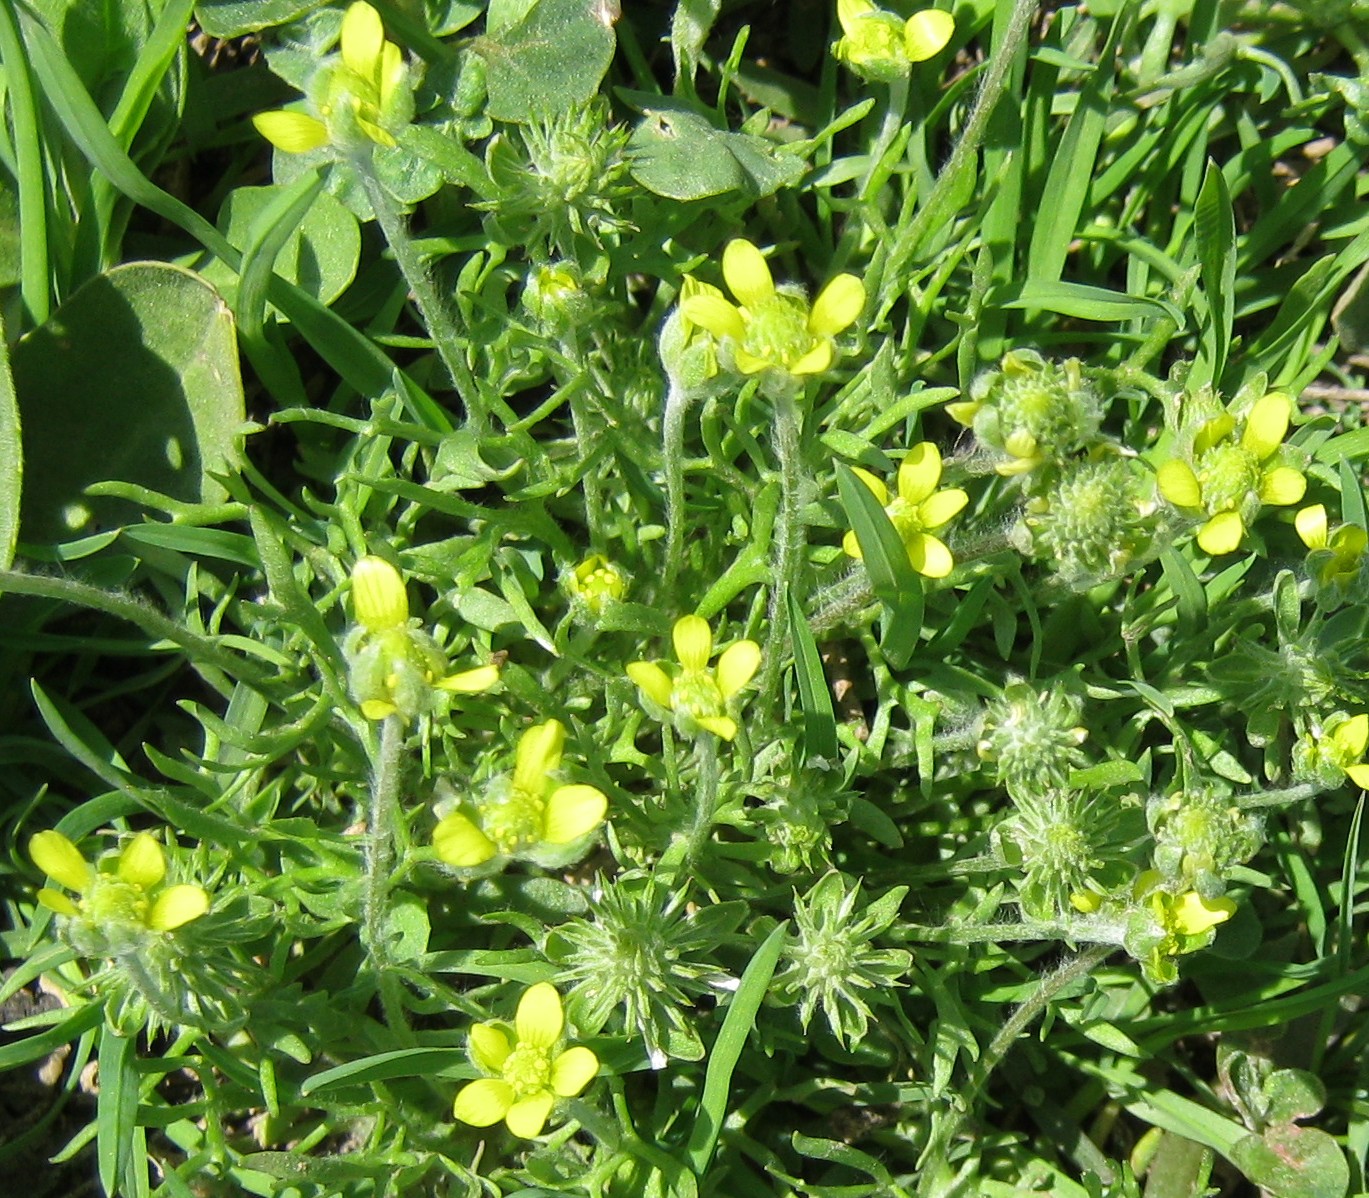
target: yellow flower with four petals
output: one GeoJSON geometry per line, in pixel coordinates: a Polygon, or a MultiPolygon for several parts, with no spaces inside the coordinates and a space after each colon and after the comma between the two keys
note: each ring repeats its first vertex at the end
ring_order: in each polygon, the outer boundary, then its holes
{"type": "Polygon", "coordinates": [[[565,727],[555,719],[528,729],[519,739],[512,778],[504,779],[466,813],[459,811],[444,816],[434,828],[434,847],[440,860],[459,869],[476,867],[500,855],[515,856],[547,848],[557,849],[572,845],[595,830],[603,820],[607,806],[606,796],[595,787],[581,784],[558,785],[553,777],[560,765],[565,737],[565,727]]]}
{"type": "MultiPolygon", "coordinates": [[[[942,472],[942,460],[936,445],[923,441],[910,449],[899,468],[897,476],[898,494],[891,500],[884,482],[860,467],[853,470],[881,504],[907,550],[909,562],[918,573],[931,578],[945,578],[954,569],[954,560],[949,548],[932,533],[946,524],[968,504],[968,493],[958,488],[937,491],[942,472]]],[[[842,547],[849,556],[860,559],[863,553],[853,530],[845,535],[842,547]]]]}
{"type": "Polygon", "coordinates": [[[737,303],[729,302],[718,288],[695,282],[682,293],[681,313],[688,324],[708,331],[730,352],[732,365],[743,375],[771,374],[790,381],[826,371],[835,357],[834,339],[857,320],[865,304],[865,287],[856,276],[843,273],[830,280],[811,305],[800,291],[776,287],[769,266],[757,246],[744,239],[733,239],[723,251],[722,275],[737,303]]]}
{"type": "Polygon", "coordinates": [[[529,1139],[539,1136],[558,1099],[578,1096],[599,1071],[599,1060],[591,1049],[580,1045],[557,1052],[565,1024],[560,995],[548,982],[537,983],[525,991],[516,1011],[512,1040],[505,1027],[493,1022],[473,1025],[468,1044],[472,1062],[488,1076],[465,1085],[455,1097],[454,1117],[475,1127],[488,1127],[502,1120],[512,1134],[529,1139]]]}
{"type": "Polygon", "coordinates": [[[383,23],[377,10],[363,0],[358,0],[345,11],[341,29],[338,60],[325,64],[311,89],[317,96],[317,116],[295,110],[276,110],[258,114],[252,121],[258,132],[279,149],[289,153],[306,153],[331,144],[343,149],[371,143],[389,148],[397,144],[394,132],[406,125],[412,116],[412,96],[408,84],[408,69],[400,46],[385,39],[383,23]]]}
{"type": "Polygon", "coordinates": [[[1261,505],[1291,505],[1301,500],[1307,487],[1304,473],[1280,461],[1278,456],[1294,409],[1290,397],[1273,391],[1256,402],[1247,415],[1237,439],[1238,419],[1228,411],[1202,424],[1193,440],[1192,463],[1176,459],[1162,463],[1157,472],[1157,485],[1163,497],[1186,514],[1206,518],[1198,533],[1198,545],[1211,556],[1235,552],[1261,505]]]}
{"type": "Polygon", "coordinates": [[[703,730],[730,742],[736,735],[737,723],[726,711],[731,700],[753,679],[762,658],[758,643],[750,640],[735,641],[720,656],[715,668],[708,667],[713,650],[712,632],[707,622],[697,615],[688,615],[675,622],[672,637],[679,668],[669,672],[658,663],[642,661],[630,663],[625,670],[650,705],[663,713],[670,713],[680,734],[693,737],[703,730]]]}

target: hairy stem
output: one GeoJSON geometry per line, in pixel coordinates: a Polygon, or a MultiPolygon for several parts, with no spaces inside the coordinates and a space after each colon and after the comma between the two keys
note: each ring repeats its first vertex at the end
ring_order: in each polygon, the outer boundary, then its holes
{"type": "Polygon", "coordinates": [[[415,301],[424,324],[466,410],[468,426],[479,436],[490,432],[488,414],[484,409],[475,381],[465,360],[461,334],[451,309],[436,287],[408,232],[407,221],[399,206],[379,180],[368,148],[354,155],[352,161],[370,202],[378,223],[415,301]]]}
{"type": "Polygon", "coordinates": [[[683,466],[684,421],[689,398],[688,392],[671,377],[667,393],[663,421],[663,458],[667,497],[667,542],[663,594],[671,594],[681,565],[686,515],[684,507],[683,466]]]}
{"type": "Polygon", "coordinates": [[[768,723],[778,701],[778,684],[781,670],[790,653],[790,634],[786,590],[801,601],[805,593],[799,584],[807,532],[800,519],[802,473],[800,416],[793,398],[786,395],[774,400],[774,445],[780,468],[781,500],[775,523],[772,553],[774,568],[768,604],[768,635],[765,664],[758,686],[761,698],[760,723],[768,723]]]}
{"type": "Polygon", "coordinates": [[[388,973],[389,953],[386,929],[392,878],[401,773],[401,752],[404,741],[404,726],[400,717],[391,715],[382,724],[379,750],[372,762],[372,779],[365,847],[362,940],[375,972],[387,1023],[397,1031],[406,1027],[398,995],[398,982],[388,973]]]}

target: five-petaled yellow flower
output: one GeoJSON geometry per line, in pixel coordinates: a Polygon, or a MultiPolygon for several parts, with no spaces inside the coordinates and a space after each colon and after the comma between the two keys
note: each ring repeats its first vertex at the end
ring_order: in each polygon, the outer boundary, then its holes
{"type": "Polygon", "coordinates": [[[1309,562],[1318,581],[1324,586],[1348,587],[1358,576],[1369,545],[1369,536],[1364,529],[1352,524],[1343,524],[1330,531],[1324,505],[1316,504],[1299,510],[1295,517],[1295,527],[1304,544],[1310,549],[1309,562]]]}
{"type": "Polygon", "coordinates": [[[434,831],[434,846],[440,860],[462,869],[480,865],[499,855],[513,856],[546,846],[554,848],[570,845],[591,833],[603,820],[607,806],[606,796],[596,788],[585,784],[558,785],[553,777],[560,765],[565,737],[564,725],[554,719],[528,729],[519,739],[512,778],[503,780],[471,808],[475,818],[458,811],[441,818],[434,831]]]}
{"type": "Polygon", "coordinates": [[[1208,554],[1217,555],[1235,552],[1261,505],[1292,505],[1303,498],[1307,481],[1302,472],[1277,460],[1294,409],[1290,397],[1273,391],[1256,402],[1246,417],[1239,439],[1235,436],[1238,421],[1227,411],[1201,425],[1193,441],[1193,464],[1176,459],[1162,463],[1157,472],[1157,484],[1162,495],[1176,507],[1190,515],[1208,517],[1198,532],[1198,545],[1208,554]]]}
{"type": "Polygon", "coordinates": [[[704,730],[730,742],[737,733],[737,722],[727,714],[728,703],[749,683],[759,667],[762,652],[756,642],[749,640],[736,641],[724,651],[713,669],[708,666],[713,650],[712,634],[707,621],[696,615],[687,615],[676,622],[673,631],[673,641],[679,668],[670,673],[658,663],[641,661],[631,663],[625,668],[628,675],[652,706],[673,715],[676,726],[682,735],[693,736],[704,730]]]}
{"type": "MultiPolygon", "coordinates": [[[[897,478],[898,493],[891,502],[885,483],[860,467],[853,470],[881,504],[907,550],[909,562],[918,573],[931,578],[945,578],[954,569],[954,559],[946,545],[931,533],[947,523],[968,504],[968,493],[958,488],[937,491],[942,472],[942,461],[937,447],[928,441],[911,448],[899,468],[897,478]]],[[[863,553],[855,534],[853,530],[846,534],[842,547],[849,556],[860,559],[863,553]]]]}
{"type": "Polygon", "coordinates": [[[206,913],[210,898],[204,889],[194,884],[163,885],[167,866],[161,845],[150,833],[142,832],[129,839],[119,853],[112,873],[95,869],[64,834],[53,830],[36,833],[29,841],[29,856],[50,880],[81,897],[74,900],[60,890],[45,886],[36,896],[43,906],[61,915],[83,919],[115,940],[119,928],[163,933],[174,930],[206,913]]]}
{"type": "Polygon", "coordinates": [[[832,46],[835,57],[866,78],[888,82],[908,75],[911,65],[932,58],[946,46],[954,32],[954,21],[949,13],[934,9],[921,10],[904,20],[894,13],[879,8],[869,0],[837,0],[837,15],[844,35],[832,46]]]}
{"type": "Polygon", "coordinates": [[[579,1095],[599,1071],[599,1061],[591,1049],[581,1046],[556,1051],[565,1025],[560,997],[554,987],[542,981],[524,992],[517,1009],[512,1040],[505,1027],[491,1022],[473,1025],[468,1043],[472,1062],[489,1076],[465,1085],[455,1097],[454,1114],[459,1121],[478,1127],[488,1127],[502,1120],[512,1134],[529,1139],[539,1136],[558,1098],[570,1098],[579,1095]]]}
{"type": "Polygon", "coordinates": [[[396,145],[394,133],[411,119],[412,99],[407,85],[408,71],[400,46],[385,39],[380,13],[364,0],[357,0],[345,12],[340,35],[340,60],[324,65],[312,90],[315,94],[318,117],[296,110],[274,110],[253,117],[254,127],[277,148],[290,153],[306,153],[330,144],[345,148],[372,143],[387,147],[396,145]]]}
{"type": "Polygon", "coordinates": [[[352,601],[356,624],[344,647],[349,664],[352,691],[367,719],[380,720],[396,714],[408,718],[428,712],[436,691],[461,694],[481,693],[498,682],[498,667],[487,665],[448,675],[446,655],[429,634],[418,627],[418,621],[410,619],[408,599],[403,578],[395,567],[381,557],[367,556],[358,560],[351,574],[352,601]]]}
{"type": "Polygon", "coordinates": [[[1156,980],[1166,984],[1176,979],[1177,973],[1172,958],[1198,950],[1210,943],[1215,928],[1230,918],[1238,908],[1233,901],[1224,897],[1209,899],[1194,890],[1173,894],[1161,888],[1162,877],[1158,871],[1146,870],[1138,877],[1133,887],[1133,895],[1145,904],[1160,933],[1158,941],[1154,942],[1146,960],[1148,974],[1156,980]]]}
{"type": "Polygon", "coordinates": [[[834,358],[834,338],[855,322],[865,304],[865,287],[854,274],[838,274],[821,291],[811,306],[801,291],[776,288],[768,264],[758,248],[746,239],[734,239],[725,247],[722,264],[723,277],[737,303],[728,302],[717,288],[695,284],[684,291],[680,310],[686,321],[713,334],[731,354],[731,361],[739,373],[752,376],[769,370],[797,378],[826,372],[834,358]]]}

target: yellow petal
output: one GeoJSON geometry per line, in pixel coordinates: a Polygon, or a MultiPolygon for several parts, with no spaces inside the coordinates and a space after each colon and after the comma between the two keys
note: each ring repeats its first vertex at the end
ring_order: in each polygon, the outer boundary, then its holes
{"type": "Polygon", "coordinates": [[[740,346],[735,346],[733,353],[733,363],[736,370],[740,373],[747,376],[759,373],[779,364],[766,357],[757,356],[740,346]]]}
{"type": "Polygon", "coordinates": [[[855,36],[858,27],[857,22],[862,18],[876,11],[876,7],[871,0],[837,0],[837,16],[843,32],[849,37],[855,36]]]}
{"type": "Polygon", "coordinates": [[[515,1017],[515,1029],[519,1046],[528,1045],[549,1049],[560,1038],[564,1024],[561,1000],[557,991],[549,982],[539,982],[528,988],[520,1000],[515,1017]]]}
{"type": "Polygon", "coordinates": [[[743,640],[735,643],[722,653],[716,667],[716,677],[719,690],[725,700],[731,698],[750,682],[759,668],[761,657],[761,649],[755,641],[743,640]]]}
{"type": "MultiPolygon", "coordinates": [[[[1357,764],[1346,768],[1345,772],[1355,784],[1369,791],[1369,764],[1357,764]]],[[[40,893],[38,898],[42,899],[44,891],[40,893]]]]}
{"type": "Polygon", "coordinates": [[[147,917],[147,924],[153,931],[171,931],[205,914],[210,906],[209,896],[201,887],[182,883],[162,891],[152,905],[147,917]]]}
{"type": "MultiPolygon", "coordinates": [[[[833,348],[830,341],[825,339],[818,341],[807,351],[788,367],[789,373],[798,376],[803,376],[824,373],[830,366],[833,359],[833,348]]],[[[739,353],[738,358],[739,369],[741,364],[739,353]]],[[[743,373],[752,373],[744,370],[743,373]]]]}
{"type": "Polygon", "coordinates": [[[855,274],[843,273],[830,280],[817,296],[810,313],[807,325],[809,332],[818,337],[834,337],[852,325],[859,317],[865,306],[866,295],[863,283],[855,274]]]}
{"type": "Polygon", "coordinates": [[[863,556],[860,547],[858,539],[853,531],[849,531],[844,534],[842,545],[844,552],[849,556],[857,560],[863,560],[863,556]]]}
{"type": "Polygon", "coordinates": [[[1175,926],[1186,935],[1198,935],[1229,919],[1235,913],[1236,905],[1232,900],[1221,898],[1210,900],[1204,898],[1195,891],[1188,891],[1175,902],[1172,909],[1175,926]]]}
{"type": "Polygon", "coordinates": [[[746,327],[742,315],[736,306],[726,300],[720,293],[687,296],[681,300],[680,310],[685,320],[720,338],[724,337],[739,341],[745,337],[746,327]]]}
{"type": "Polygon", "coordinates": [[[358,0],[347,9],[343,19],[340,40],[341,55],[345,66],[361,78],[378,84],[379,69],[385,38],[383,24],[377,10],[363,0],[358,0]]]}
{"type": "Polygon", "coordinates": [[[1199,546],[1208,554],[1216,556],[1233,552],[1239,547],[1245,531],[1243,522],[1239,514],[1233,511],[1219,512],[1206,522],[1199,531],[1197,539],[1199,546]]]}
{"type": "Polygon", "coordinates": [[[972,401],[957,401],[947,403],[944,410],[952,419],[966,427],[970,427],[976,414],[983,406],[982,402],[972,401]]]}
{"type": "Polygon", "coordinates": [[[543,841],[554,846],[570,844],[591,832],[603,821],[607,806],[607,798],[601,791],[589,785],[578,784],[559,787],[549,798],[544,816],[543,841]]]}
{"type": "Polygon", "coordinates": [[[925,529],[936,529],[950,521],[967,505],[969,497],[964,490],[956,488],[939,491],[925,499],[918,507],[918,515],[925,529]]]}
{"type": "Polygon", "coordinates": [[[40,905],[58,914],[65,916],[73,916],[78,914],[78,907],[67,895],[59,891],[48,888],[43,888],[37,893],[36,897],[40,905]]]}
{"type": "Polygon", "coordinates": [[[496,853],[495,845],[467,816],[454,812],[440,820],[434,829],[433,844],[438,857],[447,864],[459,868],[469,868],[480,865],[494,857],[496,853]]]}
{"type": "Polygon", "coordinates": [[[481,693],[493,687],[499,681],[499,668],[494,665],[487,665],[450,675],[432,684],[435,688],[451,693],[466,694],[481,693]]]}
{"type": "Polygon", "coordinates": [[[1204,423],[1195,436],[1193,449],[1195,454],[1201,455],[1229,436],[1234,431],[1235,421],[1231,414],[1225,412],[1204,423]]]}
{"type": "Polygon", "coordinates": [[[907,548],[910,563],[916,571],[926,577],[937,579],[947,577],[954,568],[954,559],[946,545],[937,538],[925,533],[917,533],[907,541],[907,548]]]}
{"type": "Polygon", "coordinates": [[[696,718],[696,722],[700,727],[725,741],[730,742],[734,739],[737,731],[737,724],[733,719],[723,716],[702,716],[696,718]]]}
{"type": "Polygon", "coordinates": [[[82,894],[92,882],[94,871],[72,842],[64,835],[54,830],[38,832],[29,839],[28,852],[30,859],[48,877],[69,889],[82,894]]]}
{"type": "Polygon", "coordinates": [[[889,499],[888,491],[883,481],[868,471],[860,467],[854,467],[853,472],[866,486],[882,506],[887,506],[889,499]]]}
{"type": "Polygon", "coordinates": [[[519,1101],[510,1108],[505,1118],[505,1123],[511,1133],[522,1138],[532,1139],[540,1135],[551,1112],[555,1099],[551,1091],[544,1091],[519,1101]]]}
{"type": "Polygon", "coordinates": [[[327,145],[329,141],[328,130],[322,122],[302,112],[276,110],[257,114],[252,119],[253,125],[262,136],[278,149],[288,153],[303,153],[315,150],[327,145]]]}
{"type": "Polygon", "coordinates": [[[1299,510],[1296,514],[1294,522],[1297,531],[1304,544],[1311,550],[1326,549],[1328,543],[1328,523],[1326,510],[1323,504],[1316,504],[1299,510]]]}
{"type": "Polygon", "coordinates": [[[380,110],[385,112],[405,79],[406,69],[402,52],[399,46],[392,42],[386,41],[383,46],[378,81],[380,110]]]}
{"type": "Polygon", "coordinates": [[[743,306],[754,311],[757,307],[773,297],[775,292],[772,276],[766,260],[757,247],[747,240],[739,238],[729,242],[724,251],[722,265],[724,279],[733,295],[743,306]]]}
{"type": "Polygon", "coordinates": [[[1300,502],[1306,491],[1306,477],[1294,467],[1278,466],[1264,472],[1261,477],[1258,491],[1260,500],[1267,505],[1284,506],[1300,502]]]}
{"type": "MultiPolygon", "coordinates": [[[[505,1032],[500,1028],[490,1023],[477,1023],[470,1029],[468,1047],[472,1061],[479,1068],[490,1073],[499,1073],[513,1049],[505,1032]]],[[[502,1113],[494,1118],[502,1117],[502,1113]]]]}
{"type": "Polygon", "coordinates": [[[362,702],[361,707],[362,714],[368,719],[377,721],[382,720],[396,713],[398,709],[393,703],[381,700],[367,700],[362,702]]]}
{"type": "Polygon", "coordinates": [[[1337,748],[1347,757],[1361,758],[1369,744],[1369,714],[1361,713],[1345,721],[1337,727],[1332,737],[1337,748]]]}
{"type": "Polygon", "coordinates": [[[578,1046],[569,1049],[558,1056],[552,1065],[550,1084],[555,1094],[564,1097],[573,1097],[579,1094],[599,1071],[599,1060],[588,1047],[578,1046]]]}
{"type": "Polygon", "coordinates": [[[1241,441],[1242,447],[1263,461],[1272,456],[1282,443],[1287,431],[1293,408],[1292,402],[1288,396],[1278,392],[1272,392],[1260,399],[1249,412],[1241,441]]]}
{"type": "Polygon", "coordinates": [[[671,709],[672,687],[670,679],[659,665],[649,662],[634,662],[626,665],[626,672],[630,680],[634,682],[645,696],[658,706],[667,710],[671,709]]]}
{"type": "Polygon", "coordinates": [[[383,558],[368,555],[359,559],[351,572],[352,602],[356,621],[371,631],[378,632],[405,626],[409,617],[409,607],[403,578],[395,567],[383,558]]]}
{"type": "Polygon", "coordinates": [[[688,673],[698,672],[705,669],[712,654],[712,637],[708,622],[696,615],[686,615],[676,622],[673,629],[673,643],[677,659],[688,673]]]}
{"type": "Polygon", "coordinates": [[[954,21],[949,13],[938,10],[923,10],[910,17],[904,26],[904,40],[907,56],[911,62],[916,63],[932,58],[946,46],[954,32],[954,21]]]}
{"type": "Polygon", "coordinates": [[[144,832],[136,835],[124,846],[118,858],[117,873],[120,879],[146,890],[150,890],[164,879],[166,872],[165,858],[160,844],[151,834],[144,832]]]}
{"type": "Polygon", "coordinates": [[[540,796],[545,788],[548,774],[558,768],[561,760],[565,734],[564,726],[554,719],[528,729],[521,736],[517,747],[514,780],[515,787],[540,796]]]}
{"type": "Polygon", "coordinates": [[[395,138],[383,127],[358,115],[356,119],[358,126],[372,142],[385,147],[393,147],[398,144],[395,138]]]}
{"type": "Polygon", "coordinates": [[[916,505],[934,493],[940,480],[942,472],[942,460],[938,449],[934,443],[924,441],[910,448],[898,470],[898,494],[907,504],[916,505]]]}
{"type": "Polygon", "coordinates": [[[1156,482],[1161,494],[1172,504],[1181,508],[1200,508],[1202,503],[1201,487],[1193,470],[1187,463],[1177,460],[1163,462],[1157,471],[1156,482]]]}
{"type": "Polygon", "coordinates": [[[453,1108],[454,1118],[475,1127],[486,1127],[498,1122],[506,1116],[514,1102],[514,1089],[508,1082],[499,1079],[487,1078],[468,1083],[456,1096],[453,1108]]]}

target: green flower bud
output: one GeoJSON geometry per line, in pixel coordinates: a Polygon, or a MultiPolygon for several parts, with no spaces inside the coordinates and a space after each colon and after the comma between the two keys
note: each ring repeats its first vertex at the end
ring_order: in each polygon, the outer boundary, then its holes
{"type": "Polygon", "coordinates": [[[1087,730],[1078,724],[1083,709],[1078,697],[1059,689],[1042,695],[1022,681],[1007,685],[1001,698],[988,705],[977,751],[982,759],[997,765],[998,780],[1014,796],[1040,794],[1066,785],[1070,772],[1087,761],[1080,747],[1087,738],[1087,730]]]}

